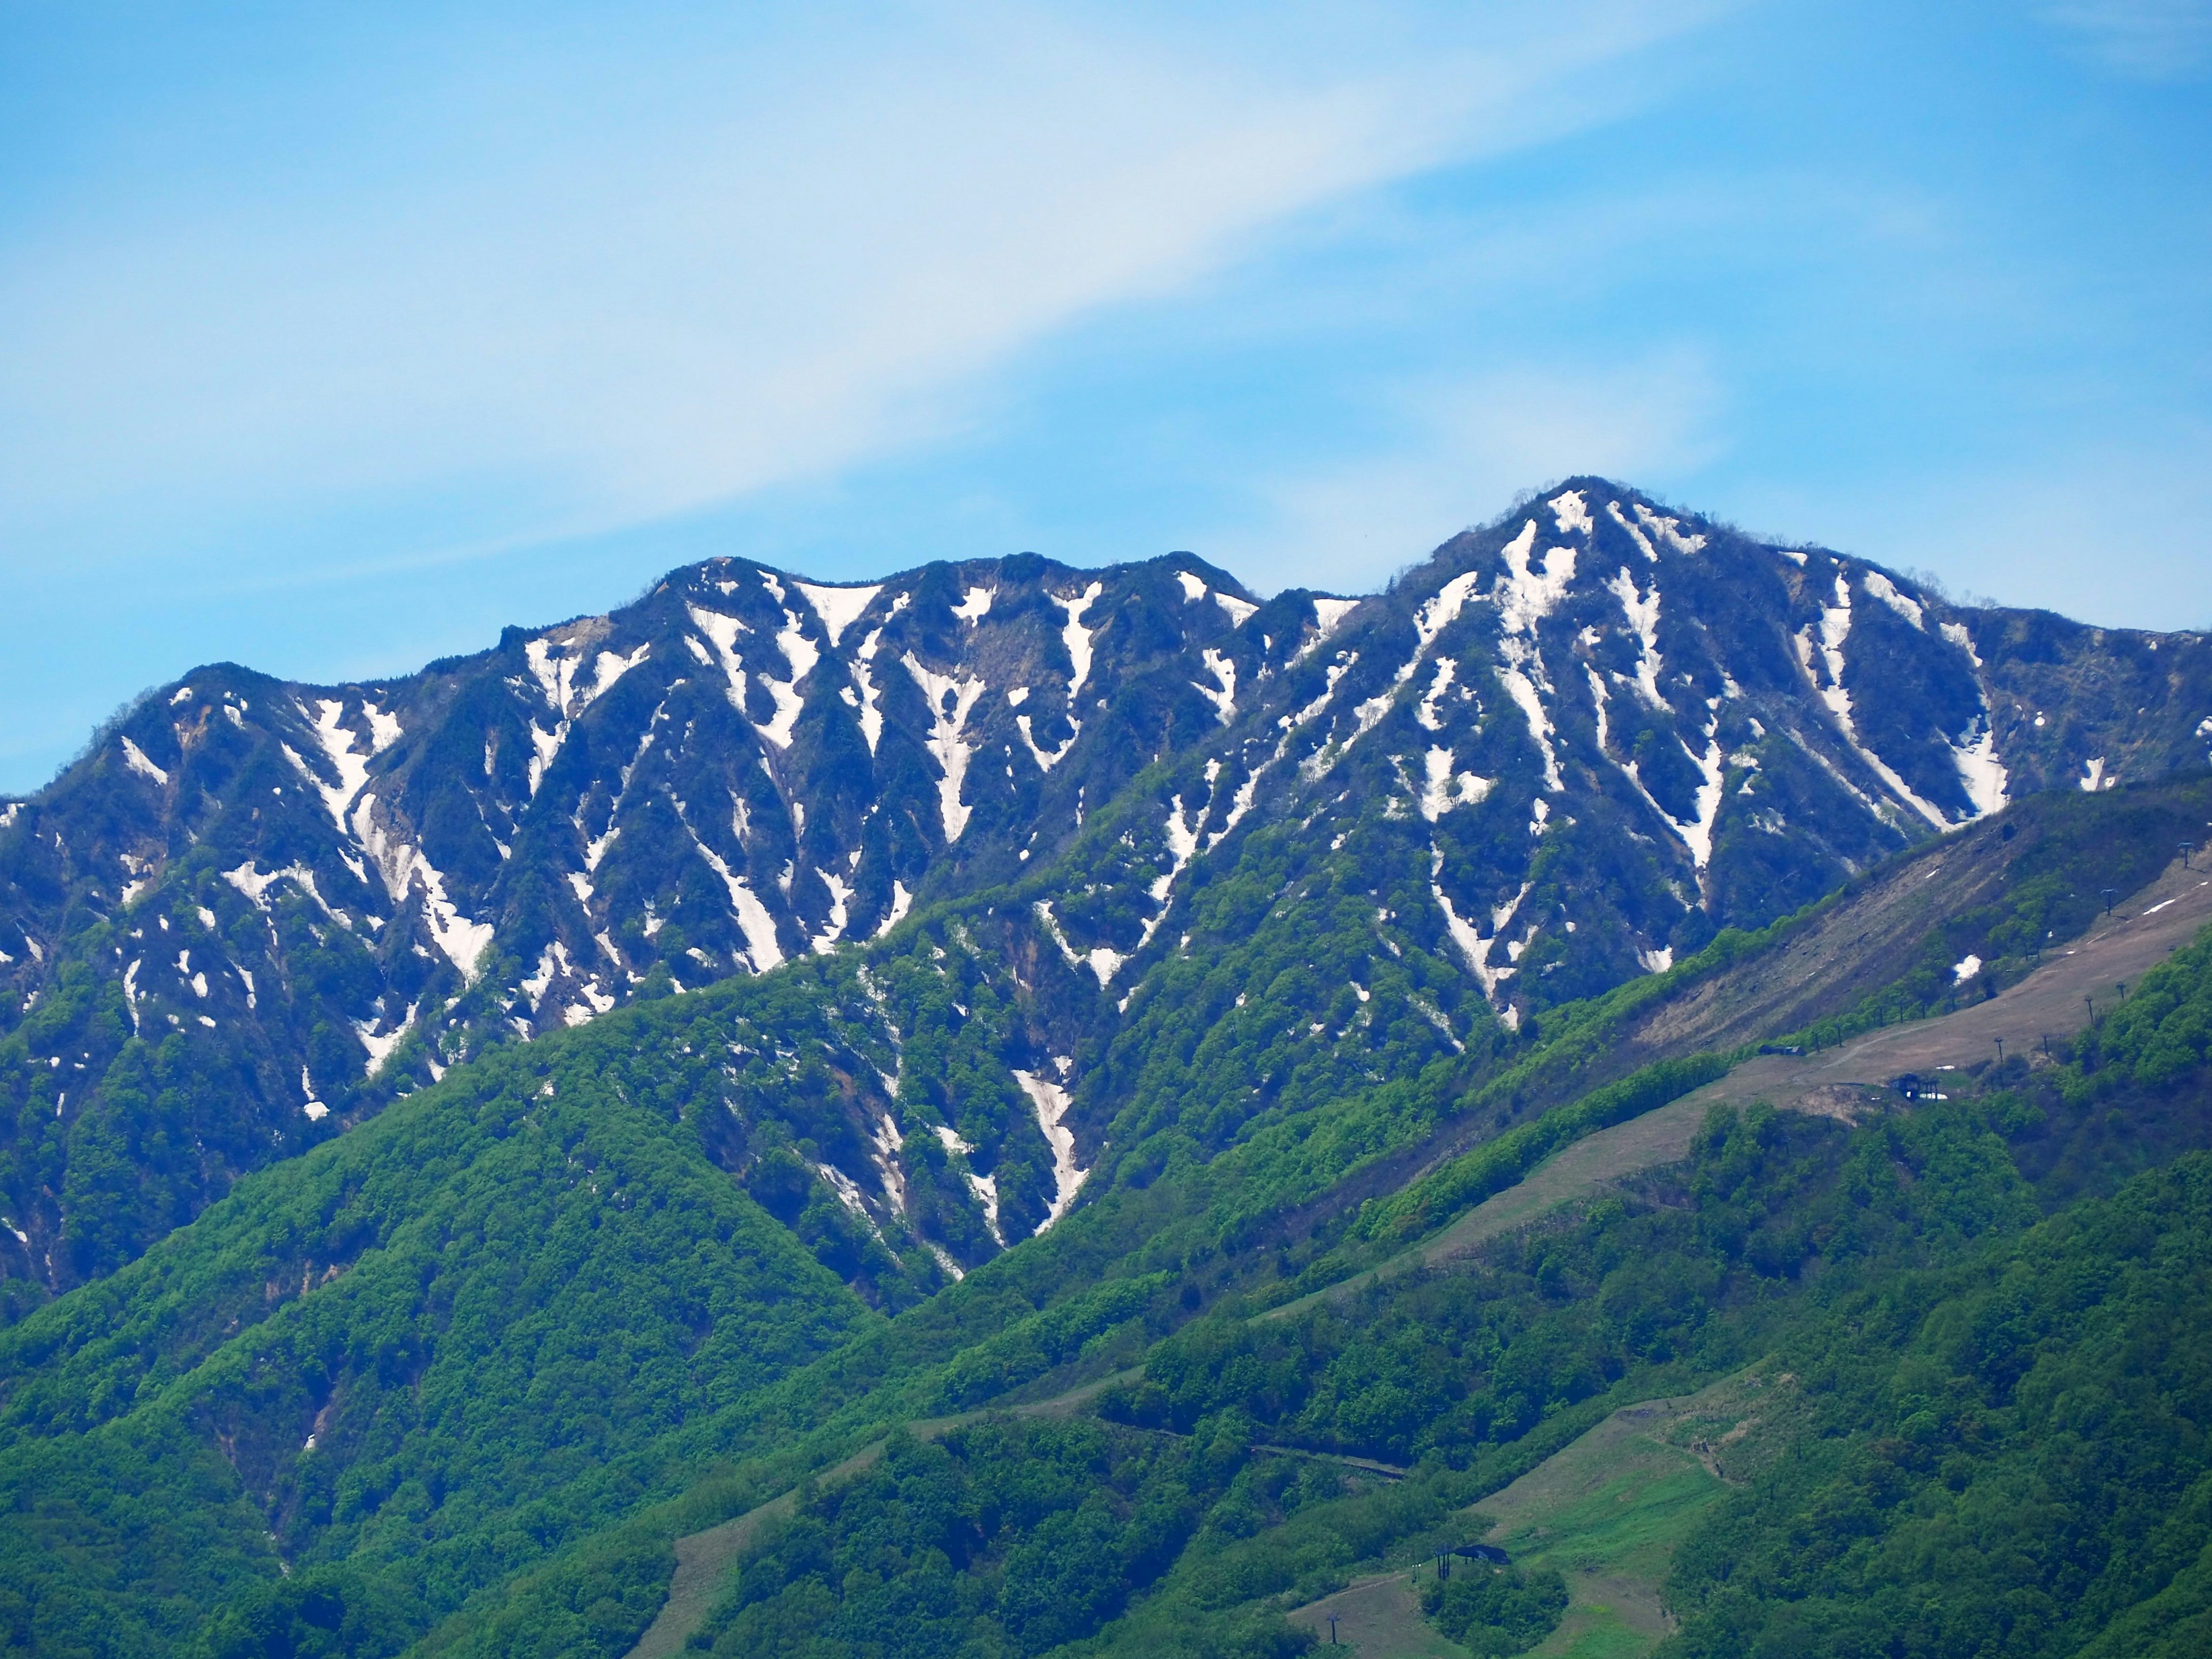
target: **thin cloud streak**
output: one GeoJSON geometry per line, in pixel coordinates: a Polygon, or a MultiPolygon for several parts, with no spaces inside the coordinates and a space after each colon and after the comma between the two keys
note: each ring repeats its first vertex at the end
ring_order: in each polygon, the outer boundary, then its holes
{"type": "Polygon", "coordinates": [[[2082,37],[2091,54],[2108,68],[2130,78],[2154,82],[2192,79],[2212,65],[2212,4],[2206,0],[2069,0],[2047,8],[2044,15],[2052,22],[2082,37]]]}
{"type": "Polygon", "coordinates": [[[1469,45],[1422,62],[1271,86],[1190,51],[1181,56],[1024,12],[1000,12],[988,43],[959,29],[898,40],[857,64],[800,64],[770,100],[737,96],[738,116],[687,100],[619,133],[556,128],[534,161],[401,189],[368,187],[302,211],[234,199],[203,219],[174,213],[0,251],[0,351],[12,365],[0,402],[0,529],[64,531],[110,498],[166,494],[180,522],[470,487],[512,495],[519,537],[592,533],[836,469],[953,432],[973,416],[975,378],[1024,347],[1097,309],[1164,298],[1204,278],[1287,216],[1443,161],[1509,150],[1598,116],[1552,94],[1563,78],[1613,61],[1708,15],[1708,9],[1601,7],[1551,15],[1503,54],[1469,45]]]}

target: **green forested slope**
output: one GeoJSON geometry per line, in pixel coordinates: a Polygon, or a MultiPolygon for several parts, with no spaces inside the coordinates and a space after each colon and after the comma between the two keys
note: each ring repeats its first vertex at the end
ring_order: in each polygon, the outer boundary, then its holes
{"type": "Polygon", "coordinates": [[[666,1431],[819,1353],[876,1316],[715,1168],[678,1123],[629,1103],[582,1052],[488,1061],[439,1098],[404,1103],[367,1133],[263,1174],[161,1249],[0,1335],[10,1381],[0,1409],[0,1478],[37,1501],[0,1519],[15,1644],[30,1651],[156,1652],[176,1622],[158,1603],[170,1573],[274,1573],[277,1559],[352,1558],[390,1568],[428,1610],[450,1604],[593,1521],[613,1517],[639,1490],[623,1460],[666,1431]],[[240,1559],[228,1565],[198,1562],[197,1538],[211,1525],[240,1559]]]}
{"type": "MultiPolygon", "coordinates": [[[[1680,1093],[1717,1062],[1671,1060],[1595,1091],[1623,1022],[1718,975],[1755,979],[1762,953],[1820,921],[1721,939],[1705,957],[1479,1048],[1386,917],[1355,841],[1288,846],[1189,893],[1190,944],[1127,1010],[1148,1039],[1103,1047],[1084,1032],[1089,978],[1019,951],[1020,891],[917,918],[881,945],[633,1009],[472,1064],[311,1154],[262,1174],[134,1265],[0,1334],[0,1474],[20,1503],[0,1518],[9,1640],[22,1652],[162,1653],[228,1603],[212,1643],[335,1607],[386,1646],[460,1607],[428,1651],[620,1654],[651,1616],[669,1575],[668,1540],[772,1497],[899,1425],[1141,1367],[1071,1440],[1035,1430],[1045,1463],[1081,1444],[1120,1473],[1082,1534],[1126,1563],[1093,1607],[1109,1644],[1279,1644],[1272,1603],[1331,1583],[1358,1560],[1455,1533],[1454,1510],[1620,1402],[1755,1359],[1821,1297],[1944,1262],[2056,1200],[2187,1143],[2197,1120],[2201,962],[2148,983],[2064,1073],[2012,1079],[2027,1091],[1862,1130],[1770,1115],[1714,1127],[1687,1173],[1648,1183],[1575,1223],[1503,1242],[1465,1273],[1425,1276],[1255,1324],[1243,1316],[1377,1259],[1455,1215],[1566,1139],[1680,1093]],[[1002,1218],[1048,1177],[1050,1155],[1012,1076],[1072,1054],[1079,1101],[1128,1103],[1073,1212],[952,1284],[892,1221],[834,1198],[821,1165],[867,1167],[879,1102],[933,1131],[908,1137],[907,1214],[978,1172],[957,1145],[995,1144],[1002,1218]],[[1463,1135],[1474,1150],[1362,1211],[1363,1182],[1463,1135]],[[1413,1466],[1401,1486],[1362,1493],[1346,1466],[1255,1450],[1269,1443],[1413,1466]],[[1158,1449],[1184,1434],[1218,1449],[1201,1468],[1158,1449]],[[2130,1144],[2109,1133],[2118,1101],[2154,1130],[2130,1144]],[[274,1595],[279,1555],[316,1592],[274,1595]],[[1173,1549],[1135,1518],[1175,1515],[1173,1549]]],[[[1049,1506],[1000,1513],[951,1577],[971,1626],[1028,1653],[1042,1632],[996,1610],[1049,1506]]],[[[939,1443],[970,1508],[1024,1482],[1028,1432],[973,1428],[939,1443]]],[[[842,1549],[836,1520],[809,1510],[827,1542],[716,1627],[733,1651],[842,1549]]]]}
{"type": "Polygon", "coordinates": [[[1266,1653],[1297,1644],[1274,1611],[1340,1585],[1361,1562],[1406,1561],[1480,1528],[1460,1510],[1625,1401],[1677,1392],[1762,1357],[1790,1371],[1810,1403],[1811,1437],[1686,1547],[1676,1590],[1686,1652],[1764,1651],[1854,1651],[1833,1608],[1849,1604],[1873,1653],[1900,1633],[1880,1626],[2003,1540],[1963,1541],[1957,1505],[2038,1541],[1987,1573],[1994,1603],[2083,1558],[2101,1590],[2054,1626],[1968,1614],[1911,1651],[2067,1654],[2156,1595],[2179,1607],[2200,1593],[2185,1569],[2212,1539],[2212,1518],[2193,1505],[2209,1369],[2203,1343],[2212,1162],[2192,1152],[2123,1186],[2133,1165],[2212,1139],[2203,1065],[2212,983],[2212,943],[2186,952],[2061,1071],[1990,1077],[1973,1096],[1853,1128],[1759,1110],[1712,1121],[1689,1163],[1560,1224],[1497,1243],[1464,1272],[1419,1273],[1273,1320],[1211,1314],[1151,1349],[1140,1379],[1107,1390],[1092,1431],[979,1426],[891,1455],[864,1480],[810,1498],[751,1554],[708,1629],[718,1653],[1040,1653],[1066,1632],[1030,1625],[1045,1559],[1086,1561],[1081,1595],[1061,1595],[1055,1616],[1091,1618],[1102,1652],[1266,1653]],[[1401,1462],[1413,1472],[1379,1490],[1357,1466],[1266,1452],[1273,1445],[1401,1462]],[[1988,1375],[1960,1377],[1960,1344],[1987,1341],[1988,1375]],[[2116,1110],[2143,1125],[2132,1146],[2109,1134],[2116,1110]],[[1832,1603],[1800,1607],[1808,1584],[1825,1584],[1832,1603]],[[2054,1433],[2053,1409],[2089,1414],[2054,1433]],[[1804,1542],[1827,1539],[1840,1565],[1804,1542]]]}

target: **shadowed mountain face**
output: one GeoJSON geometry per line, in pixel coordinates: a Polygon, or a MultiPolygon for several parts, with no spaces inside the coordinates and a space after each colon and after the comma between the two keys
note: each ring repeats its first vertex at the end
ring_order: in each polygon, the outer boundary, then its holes
{"type": "MultiPolygon", "coordinates": [[[[1085,572],[1031,556],[927,567],[866,586],[823,586],[738,560],[688,567],[612,615],[506,635],[494,650],[373,684],[313,688],[216,665],[148,696],[37,798],[0,808],[0,1270],[27,1300],[109,1271],[219,1197],[236,1175],[315,1143],[479,1053],[647,999],[884,939],[825,1019],[857,1022],[828,1083],[846,1130],[800,1134],[775,1159],[741,1134],[724,1158],[780,1214],[826,1206],[954,1269],[1064,1210],[1075,1174],[1176,1122],[1204,1151],[1231,1141],[1253,1112],[1376,1077],[1360,1049],[1389,1043],[1394,1067],[1514,1041],[1545,1010],[1664,967],[1725,927],[1766,922],[1893,851],[2053,786],[2098,790],[2204,764],[2212,719],[2212,652],[2200,638],[2089,629],[2045,614],[1959,609],[1863,561],[1759,544],[1598,479],[1580,479],[1443,547],[1383,594],[1354,602],[1291,591],[1266,601],[1188,555],[1085,572]],[[992,1007],[884,992],[894,967],[945,959],[939,932],[893,929],[910,911],[950,900],[992,1007]],[[1243,1047],[1252,1104],[1164,1105],[1189,1053],[1164,1033],[1200,1010],[1212,1042],[1243,1047]],[[962,1059],[927,1034],[940,1018],[968,1030],[962,1059]],[[1314,982],[1279,981],[1295,956],[1314,982]]],[[[730,1115],[750,1135],[775,1107],[766,1082],[730,1115]]],[[[882,1261],[844,1276],[875,1286],[904,1272],[882,1261]]]]}

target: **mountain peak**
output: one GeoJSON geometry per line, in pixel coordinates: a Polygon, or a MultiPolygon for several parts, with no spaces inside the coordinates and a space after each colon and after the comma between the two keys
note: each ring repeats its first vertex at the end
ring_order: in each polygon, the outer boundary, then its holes
{"type": "MultiPolygon", "coordinates": [[[[1346,599],[1293,589],[1265,599],[1189,552],[1088,570],[1030,554],[926,564],[865,582],[827,582],[739,557],[685,565],[612,612],[504,632],[492,649],[371,682],[314,686],[212,664],[139,703],[45,792],[0,810],[0,1022],[88,1080],[58,1110],[101,1111],[100,1079],[130,1042],[184,1042],[240,1079],[234,1169],[334,1132],[488,1047],[586,1024],[624,1003],[866,948],[931,904],[987,895],[1091,1042],[1137,1017],[1142,988],[1177,957],[1192,894],[1255,864],[1366,907],[1396,959],[1431,963],[1425,1040],[1445,1054],[1683,957],[1728,926],[1759,926],[1918,839],[1952,831],[2029,789],[2129,781],[2203,762],[2212,671],[2202,641],[2152,643],[2031,613],[1962,609],[1865,560],[1764,543],[1599,477],[1575,477],[1445,543],[1380,594],[1346,599]]],[[[873,1214],[889,1200],[864,1159],[842,1196],[873,1214]]],[[[62,1228],[55,1202],[27,1189],[21,1206],[62,1228]]]]}

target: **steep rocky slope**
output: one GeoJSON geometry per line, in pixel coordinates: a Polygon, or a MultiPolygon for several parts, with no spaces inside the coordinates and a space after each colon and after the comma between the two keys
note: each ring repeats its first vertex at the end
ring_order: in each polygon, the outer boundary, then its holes
{"type": "Polygon", "coordinates": [[[897,1065],[849,1073],[873,1152],[814,1158],[817,1182],[876,1230],[895,1218],[932,1116],[939,1152],[966,1163],[933,1243],[970,1264],[1007,1237],[991,1182],[1024,1228],[1053,1212],[1067,1171],[1154,1128],[1194,1008],[1254,1105],[1222,1104],[1200,1145],[1227,1145],[1257,1110],[1511,1041],[1526,1023],[1794,908],[1890,853],[2051,786],[2097,790],[2204,763],[2212,714],[2212,652],[2200,637],[2096,631],[2041,614],[1960,609],[1863,560],[1760,544],[1602,480],[1578,479],[1446,544],[1382,594],[1356,601],[1289,592],[1265,602],[1188,555],[1088,573],[1032,557],[932,566],[864,586],[826,586],[737,560],[688,567],[612,615],[506,635],[495,650],[372,685],[298,686],[218,665],[149,695],[35,799],[0,807],[1,1267],[23,1301],[111,1270],[221,1194],[235,1175],[308,1146],[487,1048],[590,1020],[626,1001],[772,969],[885,933],[918,905],[989,897],[988,975],[1006,997],[1045,986],[1057,1034],[1017,1055],[1021,1091],[961,1120],[963,1083],[939,1079],[933,1110],[914,1105],[897,1065]],[[1053,1146],[1066,1090],[1091,1146],[1053,1146]],[[1002,1156],[1032,1173],[997,1182],[1002,1156]]]}

